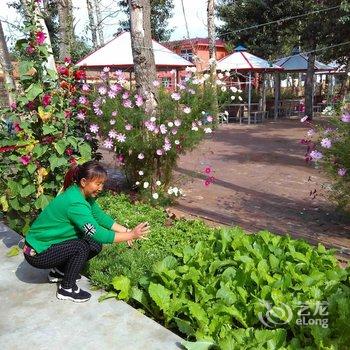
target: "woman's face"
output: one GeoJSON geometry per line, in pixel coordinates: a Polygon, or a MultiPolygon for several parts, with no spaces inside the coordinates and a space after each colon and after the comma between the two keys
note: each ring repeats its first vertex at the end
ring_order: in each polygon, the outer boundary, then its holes
{"type": "Polygon", "coordinates": [[[105,177],[101,177],[99,178],[87,179],[83,178],[80,182],[80,186],[83,192],[85,197],[96,197],[102,190],[106,179],[105,177]]]}

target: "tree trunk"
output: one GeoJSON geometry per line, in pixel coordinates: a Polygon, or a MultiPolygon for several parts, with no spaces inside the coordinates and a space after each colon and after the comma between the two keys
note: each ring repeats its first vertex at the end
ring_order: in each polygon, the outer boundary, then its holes
{"type": "Polygon", "coordinates": [[[102,22],[101,13],[100,7],[99,0],[94,0],[94,4],[96,16],[97,30],[97,32],[99,40],[99,46],[103,46],[104,44],[104,39],[102,22]]]}
{"type": "Polygon", "coordinates": [[[315,62],[315,54],[314,50],[316,49],[316,45],[314,41],[312,41],[310,47],[311,47],[311,51],[308,57],[308,63],[305,84],[305,115],[309,117],[309,121],[313,119],[313,112],[314,84],[315,62]]]}
{"type": "Polygon", "coordinates": [[[152,45],[150,19],[150,0],[129,0],[130,19],[131,29],[131,40],[136,86],[137,92],[145,98],[145,110],[148,115],[156,115],[156,108],[157,104],[155,94],[155,88],[153,84],[157,77],[153,50],[152,49],[152,45]]]}
{"type": "Polygon", "coordinates": [[[91,31],[93,47],[95,49],[99,48],[98,47],[98,41],[97,37],[96,24],[94,16],[93,6],[92,5],[91,0],[86,0],[88,13],[89,23],[89,27],[91,31]]]}
{"type": "Polygon", "coordinates": [[[7,91],[8,100],[10,105],[13,101],[14,103],[14,98],[13,93],[15,92],[16,88],[15,81],[13,77],[13,69],[10,58],[2,26],[2,22],[0,20],[0,64],[1,64],[4,75],[5,87],[7,91]]]}
{"type": "Polygon", "coordinates": [[[68,0],[60,0],[57,4],[58,15],[59,19],[59,61],[63,62],[65,57],[69,57],[70,55],[69,39],[68,32],[68,17],[67,19],[68,11],[67,12],[68,4],[68,0]]]}
{"type": "Polygon", "coordinates": [[[215,117],[217,118],[219,111],[216,82],[216,44],[215,31],[214,14],[215,8],[214,0],[208,0],[207,11],[208,38],[209,44],[209,51],[210,73],[210,81],[212,89],[213,98],[212,105],[212,109],[215,117]]]}

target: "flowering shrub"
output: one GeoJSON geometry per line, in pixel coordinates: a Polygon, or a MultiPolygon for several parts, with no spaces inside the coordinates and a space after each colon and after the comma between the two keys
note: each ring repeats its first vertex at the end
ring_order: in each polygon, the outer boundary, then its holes
{"type": "MultiPolygon", "coordinates": [[[[193,148],[206,134],[210,134],[215,126],[216,119],[211,110],[212,95],[210,87],[207,82],[209,75],[198,75],[193,68],[188,68],[186,78],[178,87],[178,91],[170,92],[161,87],[158,88],[158,103],[156,115],[150,116],[146,114],[143,107],[144,103],[143,97],[126,88],[123,72],[119,71],[112,73],[107,66],[101,73],[102,83],[97,86],[91,111],[83,109],[78,112],[78,118],[88,118],[90,125],[90,132],[100,138],[104,147],[115,152],[117,164],[123,166],[129,183],[140,191],[141,195],[152,200],[157,200],[167,193],[177,196],[179,191],[168,191],[172,176],[172,171],[180,155],[193,148]]],[[[82,91],[82,98],[88,98],[89,94],[82,91]]],[[[159,86],[157,80],[154,85],[159,86]]]]}
{"type": "Polygon", "coordinates": [[[309,137],[301,142],[307,145],[306,160],[322,167],[325,171],[334,181],[331,187],[332,193],[332,197],[338,202],[339,206],[346,209],[350,209],[350,113],[349,104],[344,110],[341,116],[332,118],[327,126],[313,125],[310,123],[311,128],[306,135],[309,137]]]}
{"type": "MultiPolygon", "coordinates": [[[[83,137],[85,134],[84,125],[76,121],[75,112],[79,102],[75,97],[80,80],[85,77],[85,72],[80,70],[73,70],[68,59],[63,67],[58,67],[62,80],[59,82],[56,72],[47,68],[48,48],[45,42],[45,35],[32,17],[25,24],[26,38],[18,41],[16,46],[22,59],[19,66],[21,91],[16,102],[8,108],[1,110],[0,135],[0,169],[1,173],[0,192],[0,209],[7,213],[6,217],[10,226],[18,232],[25,233],[31,221],[37,214],[61,188],[64,175],[71,163],[77,162],[81,163],[91,159],[91,148],[90,143],[96,148],[97,143],[90,139],[88,144],[83,137]]],[[[30,13],[34,13],[35,0],[28,4],[31,9],[30,13]]]]}

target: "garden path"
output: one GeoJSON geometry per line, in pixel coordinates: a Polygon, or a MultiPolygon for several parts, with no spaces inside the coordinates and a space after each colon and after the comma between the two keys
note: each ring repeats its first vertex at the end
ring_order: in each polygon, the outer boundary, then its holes
{"type": "Polygon", "coordinates": [[[226,124],[221,126],[194,150],[181,157],[175,174],[179,185],[185,192],[186,196],[180,199],[174,207],[186,213],[202,217],[226,225],[238,225],[251,232],[266,229],[279,234],[289,234],[296,238],[304,238],[315,245],[318,241],[329,247],[335,247],[343,257],[350,258],[350,219],[338,213],[325,197],[325,191],[321,185],[328,181],[321,172],[306,164],[304,160],[305,147],[298,142],[304,137],[309,127],[296,119],[288,120],[268,121],[263,124],[253,125],[226,124]],[[203,172],[206,166],[213,168],[214,183],[206,187],[203,183],[208,176],[203,172]],[[316,196],[309,194],[316,189],[316,196]]]}
{"type": "Polygon", "coordinates": [[[56,284],[48,284],[47,279],[47,270],[41,270],[31,267],[23,258],[22,253],[13,257],[5,256],[10,247],[17,244],[21,237],[0,222],[0,294],[1,306],[0,329],[0,342],[2,350],[14,350],[27,348],[42,350],[80,349],[89,350],[103,349],[144,350],[171,350],[180,349],[181,338],[145,316],[124,302],[113,299],[109,299],[99,303],[97,298],[103,293],[99,291],[91,291],[88,281],[84,276],[78,283],[81,287],[91,292],[92,296],[90,301],[82,304],[58,300],[55,296],[56,284]]]}

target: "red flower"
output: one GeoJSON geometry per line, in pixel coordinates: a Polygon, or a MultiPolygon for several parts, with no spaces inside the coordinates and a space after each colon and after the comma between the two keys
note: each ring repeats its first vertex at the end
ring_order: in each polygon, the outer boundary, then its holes
{"type": "Polygon", "coordinates": [[[77,162],[75,158],[76,157],[71,157],[69,160],[70,164],[75,165],[77,162]]]}
{"type": "Polygon", "coordinates": [[[35,52],[35,48],[31,45],[28,45],[26,49],[26,52],[31,55],[31,54],[35,52]]]}
{"type": "Polygon", "coordinates": [[[69,69],[67,67],[63,66],[59,66],[58,69],[59,74],[64,76],[68,76],[69,74],[69,69]]]}
{"type": "Polygon", "coordinates": [[[27,166],[30,162],[31,158],[30,156],[25,155],[20,157],[20,161],[21,161],[23,165],[27,166]]]}
{"type": "Polygon", "coordinates": [[[67,148],[65,151],[65,153],[69,156],[71,156],[73,153],[73,149],[71,148],[67,148]]]}
{"type": "Polygon", "coordinates": [[[0,147],[0,153],[2,153],[14,150],[18,147],[14,146],[3,146],[5,147],[0,147]]]}
{"type": "Polygon", "coordinates": [[[70,64],[72,62],[71,57],[65,57],[64,60],[64,62],[70,64]]]}
{"type": "Polygon", "coordinates": [[[72,114],[72,111],[70,110],[65,110],[64,112],[65,118],[71,118],[72,114]]]}
{"type": "Polygon", "coordinates": [[[44,32],[40,31],[36,33],[36,43],[39,45],[43,44],[45,40],[46,36],[44,32]]]}
{"type": "Polygon", "coordinates": [[[51,104],[52,96],[49,94],[45,94],[42,99],[42,103],[44,107],[45,107],[51,104]]]}
{"type": "Polygon", "coordinates": [[[210,168],[209,166],[205,168],[204,171],[206,174],[210,174],[212,170],[211,167],[210,168]]]}
{"type": "Polygon", "coordinates": [[[76,80],[81,80],[86,78],[86,72],[83,70],[78,70],[74,72],[74,76],[76,80]]]}
{"type": "Polygon", "coordinates": [[[70,102],[70,106],[71,106],[75,107],[77,104],[77,100],[76,99],[72,99],[70,102]]]}
{"type": "Polygon", "coordinates": [[[212,182],[208,179],[207,178],[204,182],[204,184],[207,188],[211,183],[212,182]]]}
{"type": "Polygon", "coordinates": [[[50,144],[56,139],[52,136],[44,136],[46,137],[42,138],[41,143],[42,144],[50,144]]]}
{"type": "Polygon", "coordinates": [[[16,133],[17,133],[23,130],[20,126],[18,122],[15,122],[13,126],[14,129],[16,133]]]}
{"type": "Polygon", "coordinates": [[[29,110],[34,110],[35,108],[35,102],[33,101],[31,101],[26,104],[28,105],[26,105],[29,110]]]}

